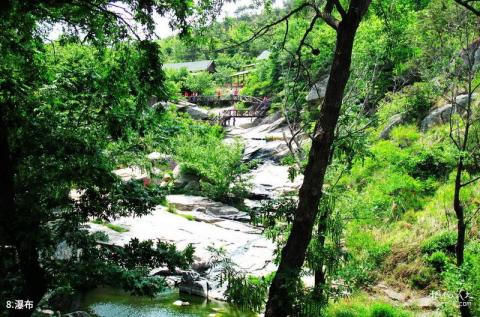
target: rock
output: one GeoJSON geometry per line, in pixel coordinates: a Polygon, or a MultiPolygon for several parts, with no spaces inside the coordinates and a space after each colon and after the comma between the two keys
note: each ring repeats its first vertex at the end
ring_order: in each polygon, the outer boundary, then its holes
{"type": "Polygon", "coordinates": [[[185,293],[202,297],[208,298],[209,285],[208,281],[204,278],[200,277],[199,273],[192,271],[186,271],[182,273],[181,280],[178,286],[181,293],[185,293]]]}
{"type": "Polygon", "coordinates": [[[184,190],[187,191],[191,192],[195,192],[200,190],[200,185],[198,181],[196,180],[191,180],[184,186],[184,190]]]}
{"type": "MultiPolygon", "coordinates": [[[[180,165],[177,165],[173,170],[172,174],[174,179],[174,187],[177,188],[182,188],[186,186],[190,183],[195,181],[198,185],[198,189],[199,187],[199,177],[196,175],[191,174],[183,172],[181,169],[180,165]]],[[[191,189],[195,189],[197,185],[193,184],[189,185],[191,189]]]]}
{"type": "Polygon", "coordinates": [[[188,106],[190,107],[186,107],[185,110],[193,119],[198,120],[205,120],[209,118],[209,114],[208,111],[196,106],[188,106]]]}
{"type": "Polygon", "coordinates": [[[69,245],[68,245],[66,241],[61,241],[63,242],[58,243],[55,251],[53,255],[53,258],[56,260],[68,260],[72,258],[73,254],[73,248],[69,245]]]}
{"type": "MultiPolygon", "coordinates": [[[[464,109],[468,101],[468,95],[465,94],[457,96],[455,103],[455,107],[453,104],[447,104],[439,108],[433,110],[422,120],[421,125],[421,131],[424,132],[436,125],[443,124],[449,122],[452,113],[457,112],[463,115],[464,109]]],[[[472,98],[475,99],[475,95],[473,95],[472,98]]]]}
{"type": "Polygon", "coordinates": [[[247,213],[239,211],[237,208],[220,203],[201,196],[179,195],[168,195],[166,198],[169,203],[173,205],[176,209],[184,211],[193,211],[206,214],[212,216],[218,217],[223,219],[240,220],[248,220],[249,218],[247,213]]]}
{"type": "Polygon", "coordinates": [[[149,272],[149,276],[168,276],[176,274],[176,272],[172,272],[171,270],[166,267],[158,267],[160,268],[155,268],[153,269],[149,272]]]}
{"type": "Polygon", "coordinates": [[[91,317],[91,315],[84,311],[77,311],[75,312],[74,312],[62,315],[62,317],[91,317]]]}
{"type": "Polygon", "coordinates": [[[196,281],[200,279],[200,274],[196,272],[192,271],[183,271],[181,275],[182,283],[190,283],[196,281]]]}
{"type": "Polygon", "coordinates": [[[438,307],[438,303],[437,302],[434,298],[430,297],[423,297],[415,300],[414,302],[416,306],[422,309],[428,309],[432,310],[437,308],[438,307]]]}
{"type": "Polygon", "coordinates": [[[141,168],[137,166],[132,166],[134,167],[129,167],[112,171],[112,172],[118,176],[124,181],[128,181],[134,179],[136,180],[141,179],[148,177],[148,176],[145,172],[141,170],[141,168]]]}
{"type": "Polygon", "coordinates": [[[153,152],[149,154],[148,153],[147,157],[149,160],[154,161],[159,160],[162,156],[162,154],[158,152],[153,152]]]}
{"type": "Polygon", "coordinates": [[[170,288],[173,288],[178,287],[181,281],[181,276],[177,275],[173,275],[175,276],[169,276],[165,278],[165,281],[170,288]]]}
{"type": "Polygon", "coordinates": [[[302,180],[302,176],[298,176],[292,183],[288,177],[288,167],[275,164],[274,162],[268,161],[256,168],[256,169],[249,172],[250,180],[253,186],[250,192],[249,199],[269,199],[277,197],[284,193],[295,191],[300,187],[302,180]]]}
{"type": "Polygon", "coordinates": [[[448,104],[446,105],[436,109],[431,112],[422,120],[421,127],[421,131],[424,132],[436,125],[447,123],[449,120],[451,115],[454,110],[452,104],[448,104]]]}
{"type": "Polygon", "coordinates": [[[391,117],[386,125],[382,131],[380,135],[380,138],[383,139],[388,139],[390,136],[391,131],[396,127],[402,124],[403,123],[403,119],[401,114],[396,114],[391,117]]]}
{"type": "Polygon", "coordinates": [[[387,297],[395,301],[404,302],[405,302],[406,298],[406,296],[405,295],[394,290],[390,288],[384,288],[383,291],[387,297]]]}
{"type": "Polygon", "coordinates": [[[204,272],[210,269],[211,268],[211,264],[209,262],[205,261],[195,261],[191,266],[192,269],[198,272],[204,272]]]}
{"type": "Polygon", "coordinates": [[[307,102],[311,102],[318,103],[322,101],[325,96],[327,84],[329,79],[329,75],[326,75],[321,78],[317,83],[312,86],[306,98],[307,102]]]}
{"type": "Polygon", "coordinates": [[[185,282],[182,277],[182,280],[179,285],[179,290],[181,293],[185,293],[202,297],[207,298],[208,298],[209,284],[207,280],[202,278],[202,279],[197,280],[189,282],[185,282]]]}

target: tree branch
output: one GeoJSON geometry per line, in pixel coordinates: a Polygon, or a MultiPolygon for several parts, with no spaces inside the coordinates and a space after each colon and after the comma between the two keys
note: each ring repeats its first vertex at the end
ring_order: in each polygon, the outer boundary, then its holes
{"type": "Polygon", "coordinates": [[[222,51],[226,49],[237,47],[252,41],[263,35],[267,32],[273,27],[287,20],[293,15],[301,11],[305,8],[309,6],[311,6],[311,4],[307,2],[294,9],[284,16],[277,20],[264,26],[255,32],[251,37],[246,40],[215,50],[214,52],[218,52],[222,51]]]}
{"type": "Polygon", "coordinates": [[[472,6],[469,2],[473,2],[472,1],[454,0],[456,3],[462,6],[476,15],[480,17],[480,10],[477,9],[472,6]]]}

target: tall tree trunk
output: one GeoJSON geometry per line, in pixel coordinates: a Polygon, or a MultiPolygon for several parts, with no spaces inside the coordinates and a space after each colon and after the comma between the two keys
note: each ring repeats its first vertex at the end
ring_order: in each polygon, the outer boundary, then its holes
{"type": "Polygon", "coordinates": [[[269,297],[267,303],[265,317],[282,317],[292,314],[292,300],[290,292],[290,288],[297,280],[305,259],[306,251],[312,236],[312,232],[321,196],[325,173],[328,165],[330,152],[334,137],[334,132],[339,116],[344,92],[350,73],[351,58],[355,34],[360,22],[370,3],[370,0],[351,0],[348,12],[338,25],[335,54],[330,72],[330,76],[327,86],[324,102],[320,111],[320,117],[315,127],[315,131],[304,176],[304,180],[299,192],[299,200],[289,238],[282,251],[280,263],[276,274],[269,291],[269,297]]]}
{"type": "MultiPolygon", "coordinates": [[[[1,243],[10,244],[14,246],[17,253],[20,270],[25,282],[20,299],[33,301],[34,308],[46,292],[45,272],[41,267],[38,260],[38,253],[34,241],[30,241],[18,236],[20,229],[34,232],[37,228],[22,228],[22,224],[17,222],[18,218],[22,218],[16,213],[15,200],[14,175],[14,167],[8,140],[8,128],[6,122],[6,104],[2,104],[0,110],[0,211],[0,223],[1,243]]],[[[30,316],[34,310],[25,309],[21,310],[12,310],[8,313],[12,316],[30,316]]]]}
{"type": "MultiPolygon", "coordinates": [[[[464,209],[460,199],[461,183],[461,177],[463,170],[463,160],[461,157],[458,162],[457,167],[455,182],[454,195],[454,201],[453,205],[457,220],[457,231],[456,254],[456,264],[459,268],[463,265],[464,259],[465,238],[466,234],[466,225],[465,220],[464,209]]],[[[459,306],[460,312],[462,317],[468,317],[472,316],[467,302],[468,300],[466,291],[462,289],[459,292],[458,298],[459,302],[459,306]]]]}
{"type": "MultiPolygon", "coordinates": [[[[325,273],[323,269],[324,263],[323,256],[317,264],[316,262],[317,267],[314,274],[315,292],[315,297],[319,300],[326,300],[325,296],[324,287],[326,283],[326,278],[325,273]]],[[[317,228],[317,235],[318,245],[322,252],[323,253],[325,242],[325,238],[327,227],[327,223],[330,213],[328,209],[323,211],[320,217],[317,228]]]]}

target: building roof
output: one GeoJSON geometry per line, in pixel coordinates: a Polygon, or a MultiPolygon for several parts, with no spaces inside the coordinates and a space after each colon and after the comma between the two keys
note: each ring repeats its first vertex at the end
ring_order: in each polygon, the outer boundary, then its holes
{"type": "Polygon", "coordinates": [[[212,65],[214,68],[214,61],[212,60],[201,60],[199,61],[190,62],[176,63],[168,63],[163,65],[164,70],[165,69],[174,69],[179,70],[177,69],[185,68],[190,72],[197,72],[211,70],[212,65]]]}
{"type": "Polygon", "coordinates": [[[269,50],[265,50],[261,52],[259,56],[257,56],[256,60],[263,60],[268,59],[271,53],[269,50]]]}
{"type": "Polygon", "coordinates": [[[245,71],[240,71],[233,74],[228,77],[234,77],[247,74],[251,72],[250,70],[243,70],[245,71]]]}

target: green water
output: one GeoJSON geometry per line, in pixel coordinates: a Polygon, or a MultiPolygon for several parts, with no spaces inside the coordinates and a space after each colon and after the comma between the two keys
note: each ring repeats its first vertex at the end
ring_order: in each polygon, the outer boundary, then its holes
{"type": "Polygon", "coordinates": [[[98,288],[85,294],[82,300],[82,309],[98,316],[103,317],[207,317],[250,317],[257,316],[255,313],[247,312],[241,310],[229,304],[217,301],[208,301],[199,297],[183,294],[179,294],[177,290],[173,290],[162,293],[153,298],[138,296],[132,296],[118,289],[106,288],[98,288]],[[177,306],[172,304],[178,300],[191,303],[187,306],[177,306]]]}

